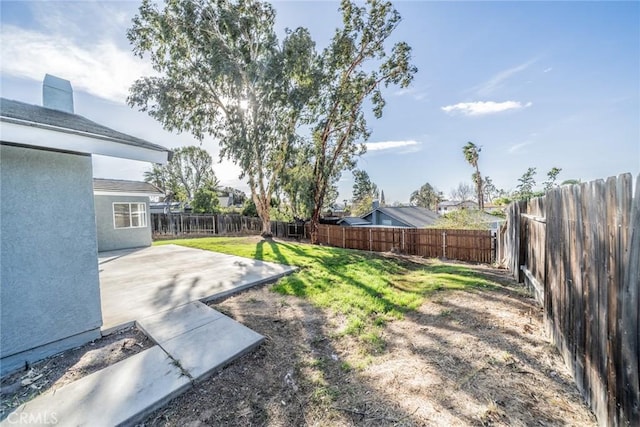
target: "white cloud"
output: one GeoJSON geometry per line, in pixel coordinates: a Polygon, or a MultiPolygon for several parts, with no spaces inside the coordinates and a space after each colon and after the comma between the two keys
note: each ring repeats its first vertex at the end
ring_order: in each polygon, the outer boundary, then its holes
{"type": "Polygon", "coordinates": [[[531,141],[526,141],[521,143],[515,144],[513,146],[509,147],[508,152],[510,153],[514,153],[529,145],[533,144],[533,142],[531,141]]]}
{"type": "Polygon", "coordinates": [[[543,69],[543,73],[547,73],[553,70],[553,68],[551,67],[546,68],[544,71],[543,69]]]}
{"type": "Polygon", "coordinates": [[[414,140],[398,140],[396,141],[391,141],[373,142],[365,143],[368,152],[385,150],[389,150],[402,149],[402,152],[414,152],[418,150],[420,143],[414,140]]]}
{"type": "Polygon", "coordinates": [[[1,70],[2,74],[41,81],[46,73],[52,74],[71,81],[74,89],[82,90],[99,97],[118,102],[124,103],[130,85],[140,76],[154,74],[150,64],[134,56],[130,51],[119,48],[114,41],[105,39],[97,42],[95,45],[84,47],[72,40],[63,36],[27,30],[11,25],[5,25],[2,29],[1,55],[2,59],[1,70]]]}
{"type": "Polygon", "coordinates": [[[532,103],[527,101],[526,105],[516,101],[506,101],[502,102],[486,101],[487,102],[480,101],[476,102],[457,103],[458,104],[441,107],[444,112],[451,114],[459,113],[470,116],[493,114],[510,110],[526,108],[532,105],[532,103]]]}
{"type": "Polygon", "coordinates": [[[421,101],[427,98],[429,86],[418,88],[412,87],[399,89],[393,93],[396,96],[410,96],[417,101],[421,101]]]}
{"type": "Polygon", "coordinates": [[[479,96],[487,96],[493,93],[497,89],[501,87],[505,81],[509,79],[513,75],[525,70],[530,66],[538,60],[534,58],[526,62],[511,68],[502,71],[496,74],[489,80],[473,88],[479,96]]]}

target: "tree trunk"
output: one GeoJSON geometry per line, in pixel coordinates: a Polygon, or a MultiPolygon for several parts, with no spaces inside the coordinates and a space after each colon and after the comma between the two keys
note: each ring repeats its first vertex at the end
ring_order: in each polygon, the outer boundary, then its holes
{"type": "Polygon", "coordinates": [[[261,236],[264,238],[269,239],[273,236],[271,230],[270,211],[269,213],[270,204],[263,199],[255,195],[253,199],[255,204],[258,215],[262,221],[262,229],[261,236]]]}
{"type": "Polygon", "coordinates": [[[266,217],[261,216],[262,222],[262,231],[261,236],[266,239],[270,239],[274,236],[273,235],[271,231],[271,223],[269,215],[268,211],[266,217]]]}
{"type": "Polygon", "coordinates": [[[478,167],[476,164],[476,189],[477,193],[479,210],[483,211],[484,209],[483,183],[481,175],[478,167]]]}
{"type": "Polygon", "coordinates": [[[312,216],[310,224],[310,239],[312,244],[317,244],[318,242],[318,228],[320,216],[320,211],[321,209],[317,207],[314,207],[312,216]]]}

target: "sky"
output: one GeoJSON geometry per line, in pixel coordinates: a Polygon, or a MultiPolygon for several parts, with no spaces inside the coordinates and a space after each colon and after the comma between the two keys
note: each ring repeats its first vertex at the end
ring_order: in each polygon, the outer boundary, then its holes
{"type": "MultiPolygon", "coordinates": [[[[383,91],[387,104],[381,119],[368,115],[371,132],[366,154],[359,158],[357,168],[365,170],[385,195],[386,203],[407,203],[411,193],[427,182],[447,195],[461,182],[471,183],[472,168],[465,160],[461,149],[469,140],[481,147],[479,166],[483,176],[490,176],[497,188],[515,190],[519,178],[530,166],[537,169],[536,181],[541,185],[552,166],[562,168],[558,181],[569,179],[594,180],[629,172],[636,176],[640,173],[640,2],[527,2],[515,1],[471,2],[399,1],[393,3],[403,18],[391,41],[406,41],[412,48],[412,61],[419,69],[410,88],[389,87],[383,91]]],[[[152,73],[150,63],[133,55],[125,34],[141,3],[137,1],[64,2],[26,1],[1,1],[0,6],[0,91],[1,97],[41,105],[41,82],[46,72],[71,81],[74,91],[75,112],[108,127],[171,148],[200,143],[187,134],[171,134],[149,116],[125,105],[129,86],[138,78],[152,73]]],[[[336,1],[275,1],[278,34],[282,37],[286,28],[308,27],[319,49],[327,45],[341,19],[336,1]]],[[[94,177],[140,180],[151,166],[147,163],[94,156],[94,177]]],[[[228,161],[218,162],[219,146],[214,139],[201,142],[216,161],[214,170],[221,183],[249,192],[246,184],[239,179],[240,169],[228,161]]],[[[352,197],[353,175],[345,170],[339,183],[339,203],[352,197]]]]}

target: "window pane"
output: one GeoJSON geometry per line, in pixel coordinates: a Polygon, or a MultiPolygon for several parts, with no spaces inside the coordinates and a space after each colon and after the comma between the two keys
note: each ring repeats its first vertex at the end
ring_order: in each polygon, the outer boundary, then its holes
{"type": "Polygon", "coordinates": [[[146,227],[146,204],[142,203],[131,203],[131,215],[132,227],[146,227]]]}
{"type": "Polygon", "coordinates": [[[129,208],[130,208],[129,204],[117,203],[112,206],[114,206],[114,223],[116,228],[125,228],[131,226],[130,221],[130,213],[129,208]]]}

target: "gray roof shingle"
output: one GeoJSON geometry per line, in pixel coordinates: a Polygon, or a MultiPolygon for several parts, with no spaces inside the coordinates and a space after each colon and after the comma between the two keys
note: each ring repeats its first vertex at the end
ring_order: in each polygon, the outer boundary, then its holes
{"type": "Polygon", "coordinates": [[[94,178],[93,181],[93,187],[94,191],[131,193],[140,193],[141,195],[156,194],[163,194],[160,190],[151,184],[149,183],[137,181],[121,180],[110,179],[94,178]]]}
{"type": "Polygon", "coordinates": [[[351,226],[358,225],[369,225],[372,223],[360,217],[345,217],[343,218],[336,223],[339,224],[345,223],[351,226]]]}
{"type": "Polygon", "coordinates": [[[82,116],[57,110],[3,98],[0,98],[0,115],[3,121],[17,123],[29,122],[38,126],[48,128],[54,127],[63,132],[88,134],[93,137],[109,140],[117,143],[135,146],[157,151],[171,152],[166,148],[149,142],[114,130],[94,122],[82,116]]]}
{"type": "Polygon", "coordinates": [[[423,228],[434,224],[439,217],[438,214],[424,207],[412,206],[404,206],[400,207],[379,207],[377,210],[393,218],[410,226],[418,228],[423,228]]]}

